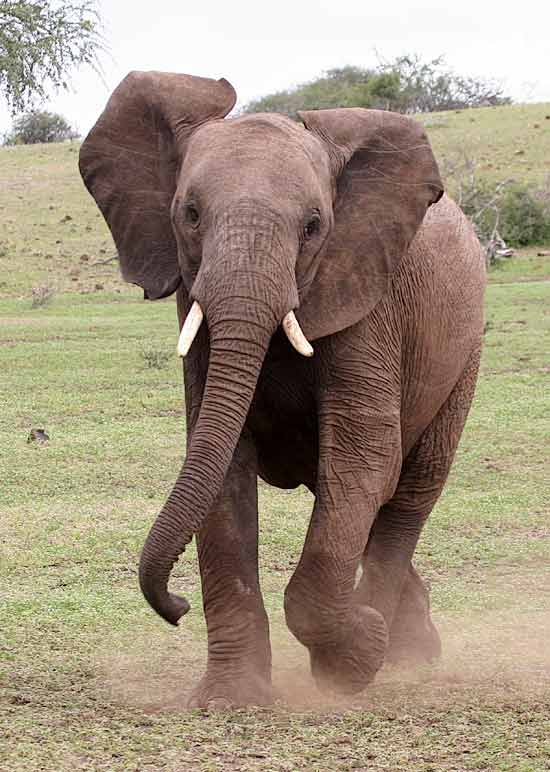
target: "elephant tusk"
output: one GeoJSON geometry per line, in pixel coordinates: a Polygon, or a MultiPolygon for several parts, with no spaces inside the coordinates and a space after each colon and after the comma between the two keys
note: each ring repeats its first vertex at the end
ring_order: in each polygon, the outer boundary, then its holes
{"type": "Polygon", "coordinates": [[[312,357],[314,350],[302,331],[293,311],[289,311],[284,318],[282,324],[284,330],[290,342],[297,352],[307,357],[312,357]]]}
{"type": "Polygon", "coordinates": [[[186,356],[198,332],[204,317],[203,312],[198,302],[194,301],[182,327],[177,346],[177,352],[180,357],[186,356]]]}

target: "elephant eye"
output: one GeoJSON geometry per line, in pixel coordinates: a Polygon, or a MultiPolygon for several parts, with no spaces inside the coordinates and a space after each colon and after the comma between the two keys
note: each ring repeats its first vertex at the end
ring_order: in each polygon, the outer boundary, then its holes
{"type": "Polygon", "coordinates": [[[191,203],[185,205],[185,219],[187,223],[193,227],[197,227],[200,221],[200,216],[198,211],[195,205],[191,203]]]}
{"type": "Polygon", "coordinates": [[[316,214],[306,223],[304,230],[304,235],[306,239],[310,239],[319,231],[320,227],[320,218],[318,214],[316,214]]]}

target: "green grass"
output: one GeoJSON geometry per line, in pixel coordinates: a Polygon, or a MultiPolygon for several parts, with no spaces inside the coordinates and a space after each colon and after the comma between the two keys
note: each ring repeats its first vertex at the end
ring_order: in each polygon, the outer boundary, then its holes
{"type": "MultiPolygon", "coordinates": [[[[137,289],[122,284],[113,263],[90,265],[114,253],[108,234],[76,176],[74,145],[0,150],[0,215],[10,228],[2,233],[0,298],[0,770],[8,772],[84,770],[184,771],[259,770],[282,772],[340,770],[509,770],[528,772],[550,769],[550,508],[548,497],[550,458],[550,258],[526,249],[491,272],[488,291],[486,343],[477,395],[449,482],[426,528],[417,552],[417,566],[431,584],[433,614],[443,636],[444,654],[440,663],[416,669],[386,667],[363,696],[340,702],[315,692],[304,651],[285,629],[282,607],[282,593],[299,556],[313,500],[305,490],[285,492],[260,485],[262,584],[272,627],[275,683],[280,697],[274,708],[242,710],[221,714],[184,710],[185,699],[205,664],[205,631],[195,550],[189,549],[174,571],[173,588],[184,589],[194,607],[178,630],[170,629],[148,609],[137,587],[136,565],[145,535],[173,481],[184,454],[181,367],[174,353],[177,327],[173,300],[144,305],[137,289]],[[48,304],[32,308],[31,288],[48,284],[57,290],[48,304]],[[31,429],[44,428],[51,440],[45,445],[26,442],[31,429]]],[[[447,116],[454,125],[472,116],[498,114],[492,109],[447,116]]],[[[451,133],[452,126],[429,131],[451,133]]]]}
{"type": "Polygon", "coordinates": [[[455,112],[432,113],[419,117],[426,127],[437,158],[444,171],[448,168],[449,163],[465,157],[476,161],[478,177],[493,182],[512,179],[540,187],[548,186],[550,177],[550,103],[480,108],[455,112]]]}

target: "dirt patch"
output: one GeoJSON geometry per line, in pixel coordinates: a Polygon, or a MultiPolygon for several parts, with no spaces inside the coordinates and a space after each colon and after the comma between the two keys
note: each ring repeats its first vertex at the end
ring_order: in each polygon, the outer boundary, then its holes
{"type": "MultiPolygon", "coordinates": [[[[336,711],[340,713],[360,709],[374,713],[398,716],[419,707],[441,710],[474,700],[484,704],[499,704],[507,700],[547,698],[550,693],[550,648],[548,642],[550,613],[484,615],[482,619],[457,618],[445,620],[440,626],[444,652],[440,662],[420,666],[385,666],[369,689],[352,699],[319,692],[310,674],[307,651],[283,630],[273,637],[273,682],[277,699],[275,710],[324,713],[336,711]]],[[[191,653],[207,647],[205,639],[200,643],[189,638],[168,650],[142,651],[104,659],[100,664],[102,676],[113,699],[152,713],[185,711],[188,696],[203,671],[204,659],[191,653]]]]}

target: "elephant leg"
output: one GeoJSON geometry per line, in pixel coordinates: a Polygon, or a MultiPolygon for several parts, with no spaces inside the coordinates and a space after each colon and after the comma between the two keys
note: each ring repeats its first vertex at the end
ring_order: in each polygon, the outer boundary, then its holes
{"type": "Polygon", "coordinates": [[[383,662],[388,636],[386,624],[378,610],[355,602],[355,576],[369,537],[369,532],[381,503],[395,487],[399,475],[401,446],[398,413],[372,415],[364,411],[353,424],[347,422],[347,412],[342,422],[342,401],[331,391],[334,407],[330,412],[326,407],[321,411],[320,458],[314,509],[300,561],[285,593],[285,611],[288,627],[298,640],[309,649],[312,673],[319,686],[343,693],[354,693],[362,690],[373,678],[383,662]]]}
{"type": "Polygon", "coordinates": [[[264,705],[272,702],[271,679],[271,655],[268,621],[260,589],[258,573],[258,519],[256,450],[251,440],[243,435],[238,445],[221,493],[197,538],[204,607],[208,634],[208,657],[206,673],[190,698],[190,707],[220,707],[246,705],[264,705]]]}
{"type": "Polygon", "coordinates": [[[394,660],[405,657],[431,659],[440,654],[440,639],[430,617],[427,591],[411,562],[422,527],[440,495],[448,476],[473,396],[479,363],[479,351],[475,350],[449,397],[406,458],[394,495],[380,510],[372,528],[363,563],[363,574],[356,591],[358,601],[375,609],[382,615],[390,632],[389,657],[394,660]]]}
{"type": "Polygon", "coordinates": [[[439,634],[431,618],[430,612],[429,591],[411,562],[408,570],[401,595],[390,630],[389,644],[385,659],[389,662],[396,663],[403,661],[416,662],[429,662],[441,656],[441,642],[439,634]]]}
{"type": "Polygon", "coordinates": [[[388,639],[387,627],[381,614],[371,607],[354,603],[354,580],[378,506],[375,495],[365,508],[364,496],[359,496],[356,490],[357,481],[349,474],[343,474],[338,485],[334,479],[329,482],[322,479],[318,483],[316,500],[308,533],[300,561],[285,593],[285,614],[288,627],[297,639],[309,649],[312,675],[320,687],[343,693],[358,693],[372,680],[383,662],[388,639]]]}

